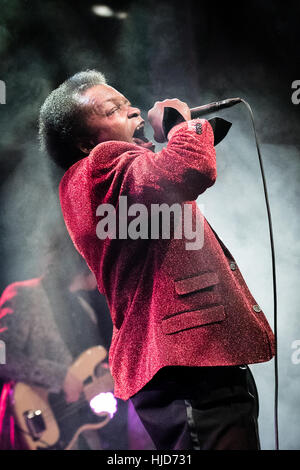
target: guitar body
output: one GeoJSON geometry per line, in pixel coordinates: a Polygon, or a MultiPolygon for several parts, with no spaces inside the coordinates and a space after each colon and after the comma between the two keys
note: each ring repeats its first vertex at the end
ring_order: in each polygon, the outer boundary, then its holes
{"type": "Polygon", "coordinates": [[[102,346],[95,346],[82,353],[69,369],[71,373],[82,382],[84,393],[76,403],[66,403],[63,391],[59,393],[51,393],[42,387],[33,386],[23,383],[17,383],[14,388],[13,401],[12,405],[17,426],[21,431],[25,442],[29,450],[70,449],[84,430],[98,429],[104,426],[111,419],[108,412],[94,413],[88,402],[101,392],[112,392],[114,386],[112,377],[106,364],[101,364],[108,354],[102,346]]]}

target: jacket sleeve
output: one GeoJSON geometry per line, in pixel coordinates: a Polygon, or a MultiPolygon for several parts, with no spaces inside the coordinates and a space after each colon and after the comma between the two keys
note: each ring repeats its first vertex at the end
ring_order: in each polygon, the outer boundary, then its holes
{"type": "Polygon", "coordinates": [[[0,339],[5,343],[5,363],[0,365],[0,377],[9,380],[47,387],[51,392],[59,392],[68,368],[64,365],[44,358],[39,358],[39,350],[34,356],[29,356],[26,352],[26,347],[30,338],[31,320],[30,309],[31,307],[27,297],[12,284],[6,288],[1,297],[0,302],[0,339]]]}
{"type": "MultiPolygon", "coordinates": [[[[154,203],[180,203],[194,200],[209,187],[213,185],[216,179],[216,156],[214,146],[214,137],[212,128],[208,121],[201,119],[181,123],[171,130],[169,134],[169,141],[166,147],[157,154],[143,148],[131,147],[137,149],[125,152],[116,158],[111,157],[111,166],[106,175],[110,180],[109,194],[117,194],[127,196],[130,202],[147,204],[154,203]]],[[[99,153],[96,147],[91,156],[92,177],[94,186],[94,194],[97,193],[97,184],[102,185],[105,172],[103,172],[103,155],[111,150],[111,143],[107,142],[99,145],[99,153]]]]}

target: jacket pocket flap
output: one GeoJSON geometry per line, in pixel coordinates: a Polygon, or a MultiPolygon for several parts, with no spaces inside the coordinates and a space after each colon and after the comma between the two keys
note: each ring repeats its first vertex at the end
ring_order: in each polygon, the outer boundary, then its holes
{"type": "Polygon", "coordinates": [[[209,287],[213,286],[219,282],[217,273],[212,272],[209,272],[201,274],[192,277],[180,280],[175,281],[175,290],[178,295],[182,295],[186,294],[209,287]]]}
{"type": "Polygon", "coordinates": [[[220,306],[211,307],[206,309],[184,312],[165,319],[162,322],[162,330],[164,334],[171,334],[183,330],[200,326],[213,323],[222,321],[226,318],[224,306],[220,305],[220,306]]]}

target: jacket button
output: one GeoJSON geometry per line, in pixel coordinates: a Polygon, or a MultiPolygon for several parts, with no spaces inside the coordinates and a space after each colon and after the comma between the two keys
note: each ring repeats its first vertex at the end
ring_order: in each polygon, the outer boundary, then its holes
{"type": "Polygon", "coordinates": [[[237,269],[237,266],[235,262],[231,262],[230,264],[230,268],[233,272],[234,271],[237,269]]]}
{"type": "Polygon", "coordinates": [[[259,305],[253,305],[253,310],[258,313],[261,312],[261,307],[260,309],[259,305]]]}
{"type": "Polygon", "coordinates": [[[197,134],[201,134],[202,132],[202,124],[198,122],[196,124],[196,132],[197,134]]]}

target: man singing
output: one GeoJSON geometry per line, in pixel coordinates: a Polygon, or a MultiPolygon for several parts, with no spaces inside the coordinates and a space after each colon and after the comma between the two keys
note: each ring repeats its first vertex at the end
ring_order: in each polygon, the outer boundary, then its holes
{"type": "Polygon", "coordinates": [[[189,106],[177,99],[157,102],[148,115],[156,139],[162,141],[164,136],[163,113],[165,107],[175,108],[184,120],[167,131],[167,147],[154,154],[154,145],[143,136],[144,122],[139,111],[118,91],[106,84],[104,76],[95,70],[77,73],[51,93],[41,108],[40,121],[40,138],[51,158],[66,171],[60,183],[60,201],[65,222],[74,244],[95,274],[100,292],[106,296],[114,327],[110,355],[110,364],[115,383],[115,396],[125,400],[130,398],[157,449],[254,450],[260,448],[258,433],[258,397],[253,377],[247,365],[270,360],[274,354],[274,337],[266,318],[249,291],[233,257],[200,213],[195,199],[216,181],[216,160],[213,131],[209,122],[203,119],[191,120],[189,106]],[[134,203],[149,209],[160,204],[190,206],[193,226],[201,219],[204,236],[203,245],[198,249],[187,249],[185,231],[181,238],[174,235],[153,237],[129,237],[117,230],[124,219],[118,218],[116,235],[101,239],[97,235],[97,225],[101,219],[103,204],[109,204],[120,214],[122,197],[126,197],[128,215],[134,203]]]}

